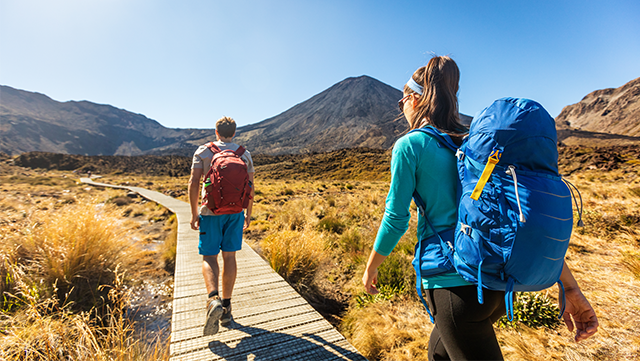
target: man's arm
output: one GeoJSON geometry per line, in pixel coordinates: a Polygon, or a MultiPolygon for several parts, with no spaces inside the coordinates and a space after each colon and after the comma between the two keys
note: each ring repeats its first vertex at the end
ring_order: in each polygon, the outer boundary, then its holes
{"type": "Polygon", "coordinates": [[[246,209],[245,218],[245,220],[243,230],[248,228],[249,226],[251,217],[253,202],[255,195],[255,193],[254,172],[249,172],[248,174],[249,180],[251,184],[251,198],[248,205],[246,209]]]}
{"type": "MultiPolygon", "coordinates": [[[[575,340],[580,341],[586,339],[596,333],[599,325],[596,315],[594,310],[581,291],[577,282],[565,261],[561,275],[560,280],[563,284],[565,291],[566,306],[565,311],[562,317],[569,331],[573,331],[575,322],[575,327],[576,331],[575,340]]],[[[560,293],[558,299],[562,310],[562,296],[560,293]]]]}
{"type": "Polygon", "coordinates": [[[190,178],[188,184],[188,195],[191,211],[191,219],[190,223],[192,229],[197,230],[199,229],[199,216],[198,205],[201,179],[203,172],[203,168],[192,168],[190,178]]]}

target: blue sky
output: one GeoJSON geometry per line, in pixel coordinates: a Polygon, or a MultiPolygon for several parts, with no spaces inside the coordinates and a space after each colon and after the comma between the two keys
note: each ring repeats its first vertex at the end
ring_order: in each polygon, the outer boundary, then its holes
{"type": "Polygon", "coordinates": [[[416,68],[426,64],[433,54],[453,56],[461,70],[459,100],[461,112],[472,115],[502,96],[527,97],[541,102],[555,118],[564,106],[578,102],[592,90],[620,86],[640,75],[640,1],[543,1],[397,1],[299,0],[295,1],[137,0],[0,0],[0,84],[45,94],[58,101],[85,100],[114,106],[147,116],[171,128],[209,128],[221,116],[233,116],[240,125],[255,123],[280,113],[348,77],[367,75],[400,89],[416,68]]]}

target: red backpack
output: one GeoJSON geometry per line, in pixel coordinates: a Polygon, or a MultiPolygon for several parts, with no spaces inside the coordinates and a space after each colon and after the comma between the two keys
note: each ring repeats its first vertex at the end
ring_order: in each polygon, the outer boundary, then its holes
{"type": "Polygon", "coordinates": [[[205,195],[203,199],[203,204],[207,206],[214,214],[233,214],[242,212],[243,209],[248,207],[249,202],[251,198],[251,185],[247,170],[247,166],[241,158],[245,151],[244,147],[240,146],[235,152],[231,150],[222,150],[212,142],[205,144],[214,154],[211,162],[211,166],[204,179],[204,183],[205,195]]]}

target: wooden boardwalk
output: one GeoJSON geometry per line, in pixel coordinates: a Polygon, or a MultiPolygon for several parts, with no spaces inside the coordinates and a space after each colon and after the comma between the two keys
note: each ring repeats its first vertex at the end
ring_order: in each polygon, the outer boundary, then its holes
{"type": "Polygon", "coordinates": [[[171,342],[170,351],[172,360],[253,360],[257,361],[294,360],[366,360],[335,328],[308,304],[297,292],[245,243],[237,255],[238,274],[232,298],[234,323],[230,328],[221,327],[219,332],[212,336],[203,336],[205,313],[206,291],[201,271],[202,259],[198,252],[198,232],[190,229],[190,204],[157,192],[137,187],[117,186],[95,182],[88,178],[81,178],[81,182],[96,186],[127,189],[164,206],[177,215],[178,234],[173,303],[171,342]]]}

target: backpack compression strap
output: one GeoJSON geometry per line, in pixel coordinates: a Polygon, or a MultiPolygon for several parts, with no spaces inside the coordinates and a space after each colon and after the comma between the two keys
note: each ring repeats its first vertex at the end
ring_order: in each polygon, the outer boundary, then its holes
{"type": "Polygon", "coordinates": [[[421,132],[430,135],[434,137],[438,140],[440,146],[445,146],[451,150],[456,153],[459,148],[453,141],[449,135],[441,132],[434,127],[429,125],[425,127],[412,130],[408,133],[417,132],[421,132]]]}
{"type": "Polygon", "coordinates": [[[241,157],[245,152],[245,148],[243,146],[239,146],[239,147],[234,153],[239,157],[241,157]]]}
{"type": "MultiPolygon", "coordinates": [[[[414,190],[413,199],[416,204],[419,211],[425,219],[427,224],[431,229],[439,241],[442,248],[443,252],[453,265],[453,244],[449,241],[445,241],[437,231],[435,227],[430,220],[426,213],[426,204],[416,190],[414,190]]],[[[408,133],[415,132],[420,132],[431,136],[437,140],[439,148],[444,146],[456,153],[459,148],[452,140],[448,134],[440,132],[434,126],[427,126],[425,127],[412,130],[408,133]]],[[[430,317],[431,322],[435,323],[427,303],[424,298],[424,289],[422,284],[422,280],[420,268],[421,255],[417,253],[418,263],[415,268],[416,274],[416,290],[419,297],[430,317]]],[[[458,183],[456,200],[460,198],[461,190],[461,184],[458,183]]],[[[419,239],[417,251],[420,252],[422,239],[419,239]]]]}
{"type": "Polygon", "coordinates": [[[214,142],[210,142],[206,144],[207,148],[211,150],[214,154],[221,152],[220,148],[216,145],[215,146],[214,142]]]}

